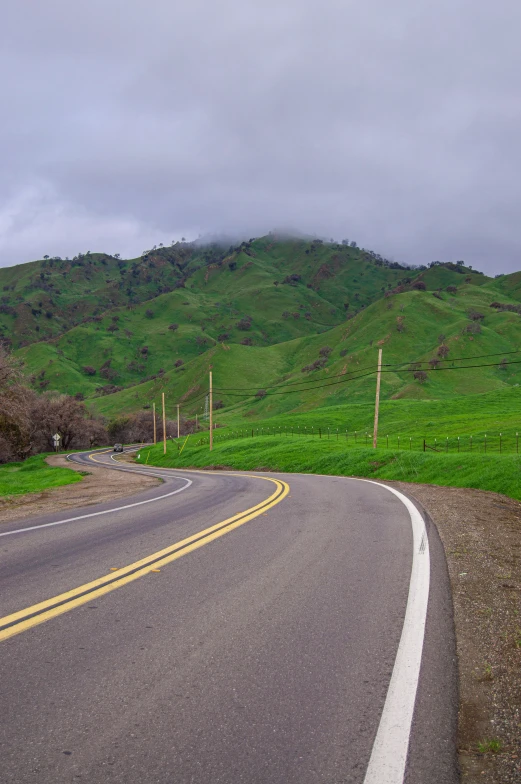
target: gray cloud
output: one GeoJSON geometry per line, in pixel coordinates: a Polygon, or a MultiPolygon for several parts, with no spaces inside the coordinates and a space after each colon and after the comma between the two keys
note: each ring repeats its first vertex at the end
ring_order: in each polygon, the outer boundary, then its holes
{"type": "Polygon", "coordinates": [[[394,258],[414,263],[461,258],[491,274],[521,268],[520,206],[521,106],[518,93],[521,53],[518,43],[521,7],[513,0],[492,5],[484,0],[440,0],[434,5],[410,0],[368,0],[363,5],[349,0],[222,0],[217,4],[202,0],[185,4],[156,0],[97,0],[74,6],[62,0],[11,0],[0,31],[0,66],[9,76],[0,87],[4,118],[0,131],[4,171],[0,186],[0,264],[7,265],[48,254],[71,255],[88,249],[136,255],[154,243],[207,232],[242,232],[252,237],[280,225],[339,239],[347,237],[394,258]]]}

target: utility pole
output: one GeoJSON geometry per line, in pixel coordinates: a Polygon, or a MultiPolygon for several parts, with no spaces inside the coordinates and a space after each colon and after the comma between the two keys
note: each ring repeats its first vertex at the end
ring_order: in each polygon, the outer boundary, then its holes
{"type": "Polygon", "coordinates": [[[180,436],[180,404],[177,404],[177,437],[179,440],[180,436]]]}
{"type": "Polygon", "coordinates": [[[166,425],[165,402],[165,394],[166,393],[162,392],[162,407],[163,429],[163,437],[164,455],[166,455],[166,425]]]}
{"type": "Polygon", "coordinates": [[[158,444],[157,443],[157,438],[156,417],[156,406],[154,401],[153,406],[153,435],[154,445],[158,444]]]}
{"type": "Polygon", "coordinates": [[[213,401],[212,378],[212,372],[210,369],[209,374],[209,409],[210,425],[209,448],[211,452],[213,449],[213,401]]]}
{"type": "Polygon", "coordinates": [[[377,378],[376,390],[375,411],[374,427],[373,440],[373,448],[377,448],[378,426],[379,409],[380,391],[381,374],[382,360],[382,349],[379,349],[378,359],[377,378]]]}

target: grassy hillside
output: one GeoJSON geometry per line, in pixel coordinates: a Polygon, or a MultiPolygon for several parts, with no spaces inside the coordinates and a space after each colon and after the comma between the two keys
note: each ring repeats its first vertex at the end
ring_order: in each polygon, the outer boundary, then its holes
{"type": "Polygon", "coordinates": [[[185,243],[146,251],[141,258],[127,261],[101,254],[81,254],[73,260],[48,259],[0,271],[0,335],[17,347],[36,389],[54,389],[84,396],[95,410],[110,418],[149,405],[165,391],[169,415],[181,401],[185,415],[202,414],[209,367],[213,366],[215,397],[223,406],[216,416],[220,425],[268,421],[299,424],[312,419],[349,429],[370,427],[375,375],[364,375],[375,368],[378,347],[383,349],[382,427],[397,432],[423,433],[429,421],[458,427],[478,433],[497,423],[514,427],[517,387],[521,382],[521,365],[500,366],[501,359],[515,360],[521,345],[521,273],[491,279],[457,263],[410,270],[363,249],[331,243],[268,236],[226,248],[185,243]],[[501,421],[486,412],[495,410],[494,395],[503,395],[501,421]],[[481,412],[478,422],[462,403],[468,396],[481,412]],[[481,367],[458,370],[474,363],[481,367]]]}

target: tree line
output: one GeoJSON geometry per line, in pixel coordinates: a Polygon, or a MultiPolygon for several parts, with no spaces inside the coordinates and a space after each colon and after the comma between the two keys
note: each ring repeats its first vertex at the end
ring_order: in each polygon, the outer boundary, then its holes
{"type": "MultiPolygon", "coordinates": [[[[111,444],[115,442],[136,443],[151,441],[153,437],[153,416],[151,411],[143,411],[123,416],[111,421],[92,413],[83,401],[71,396],[54,391],[47,391],[40,394],[31,389],[24,375],[22,364],[0,346],[0,463],[23,460],[35,454],[49,452],[54,449],[53,435],[57,433],[61,436],[61,449],[87,449],[111,444]]],[[[180,430],[181,434],[194,431],[195,421],[182,419],[180,430]]],[[[177,436],[177,422],[166,420],[167,437],[177,436]]],[[[162,437],[162,426],[158,416],[157,429],[158,438],[162,437]]]]}

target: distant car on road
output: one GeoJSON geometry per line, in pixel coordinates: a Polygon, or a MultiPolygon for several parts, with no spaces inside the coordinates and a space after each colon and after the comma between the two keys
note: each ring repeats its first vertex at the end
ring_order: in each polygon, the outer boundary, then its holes
{"type": "Polygon", "coordinates": [[[113,448],[113,452],[123,452],[123,445],[121,444],[115,444],[113,448]]]}

